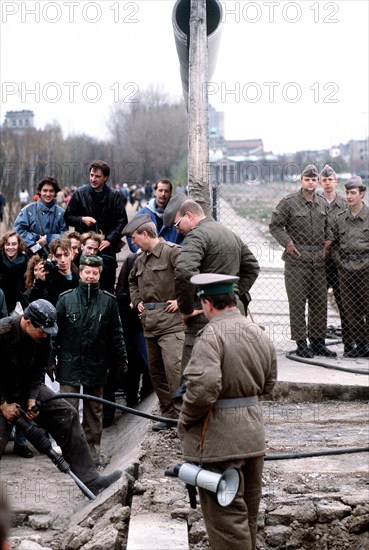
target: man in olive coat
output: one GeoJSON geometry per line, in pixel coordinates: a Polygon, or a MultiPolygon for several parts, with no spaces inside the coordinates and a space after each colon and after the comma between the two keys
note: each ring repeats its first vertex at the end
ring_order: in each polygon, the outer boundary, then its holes
{"type": "Polygon", "coordinates": [[[273,212],[269,228],[272,235],[285,249],[282,258],[285,262],[285,282],[289,305],[290,314],[291,336],[297,343],[297,355],[307,358],[312,358],[315,354],[329,357],[333,357],[337,355],[325,346],[325,337],[327,322],[327,288],[325,268],[325,256],[331,236],[329,229],[327,208],[322,197],[315,193],[318,183],[318,171],[314,165],[308,165],[303,171],[300,179],[301,189],[297,192],[289,195],[280,201],[273,212]],[[305,314],[306,303],[308,303],[308,328],[306,324],[305,314]],[[312,347],[308,347],[306,340],[308,335],[312,347]]]}
{"type": "Polygon", "coordinates": [[[345,357],[369,357],[369,207],[364,203],[365,189],[360,176],[353,176],[345,185],[348,204],[348,208],[337,216],[333,224],[334,246],[334,255],[338,264],[340,282],[343,305],[347,319],[348,324],[344,338],[351,348],[344,353],[345,357]]]}
{"type": "MultiPolygon", "coordinates": [[[[178,416],[172,405],[172,399],[179,385],[181,376],[181,361],[184,337],[182,320],[175,297],[174,276],[174,271],[181,249],[178,245],[165,241],[162,237],[158,237],[155,225],[148,214],[140,214],[132,219],[126,227],[124,233],[132,236],[132,243],[138,246],[141,250],[134,264],[129,277],[130,292],[132,304],[140,313],[146,341],[151,379],[158,398],[162,414],[169,418],[178,416]]],[[[163,422],[153,425],[154,431],[171,427],[173,425],[163,422]]]]}
{"type": "Polygon", "coordinates": [[[261,328],[242,315],[237,307],[233,284],[239,278],[220,274],[200,274],[192,277],[191,282],[198,287],[203,310],[209,322],[197,336],[190,360],[185,369],[186,388],[179,420],[179,433],[185,459],[202,465],[205,469],[220,473],[230,466],[240,471],[240,486],[234,501],[226,508],[220,508],[214,495],[204,489],[199,489],[202,510],[212,550],[255,550],[258,512],[261,495],[261,484],[265,446],[263,416],[258,397],[270,393],[275,385],[277,374],[276,354],[272,344],[261,328]]]}
{"type": "Polygon", "coordinates": [[[170,201],[164,212],[164,222],[166,226],[174,225],[178,231],[185,234],[185,238],[182,244],[182,249],[175,268],[175,285],[178,304],[185,326],[185,342],[182,363],[182,371],[189,359],[197,332],[205,325],[207,321],[201,309],[201,305],[195,294],[193,286],[190,282],[191,276],[201,273],[220,273],[238,276],[237,291],[240,299],[239,306],[243,308],[241,302],[245,305],[245,310],[250,299],[249,292],[259,273],[260,269],[257,259],[239,236],[225,226],[206,216],[204,211],[200,205],[182,193],[177,193],[170,201]]]}

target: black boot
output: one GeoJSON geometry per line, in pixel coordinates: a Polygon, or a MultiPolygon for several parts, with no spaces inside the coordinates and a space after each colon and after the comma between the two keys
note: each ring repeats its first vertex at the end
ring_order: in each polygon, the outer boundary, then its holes
{"type": "Polygon", "coordinates": [[[356,348],[355,344],[351,343],[347,344],[344,344],[344,351],[343,356],[346,357],[356,357],[356,348]]]}
{"type": "Polygon", "coordinates": [[[365,358],[369,357],[369,345],[365,343],[358,343],[356,347],[351,351],[343,353],[345,357],[352,358],[365,358]]]}
{"type": "Polygon", "coordinates": [[[337,357],[337,353],[330,350],[328,348],[325,344],[324,338],[311,338],[310,341],[313,352],[317,355],[334,358],[335,357],[337,357]]]}
{"type": "Polygon", "coordinates": [[[300,357],[307,358],[314,358],[314,353],[312,349],[307,344],[306,340],[298,340],[297,343],[296,341],[297,345],[296,355],[300,357]]]}
{"type": "Polygon", "coordinates": [[[14,442],[14,454],[15,454],[20,457],[25,458],[31,458],[34,456],[32,451],[31,450],[26,444],[22,445],[18,444],[19,443],[14,442]]]}
{"type": "Polygon", "coordinates": [[[111,474],[105,475],[100,475],[91,482],[85,484],[96,496],[102,491],[111,485],[115,482],[120,478],[122,474],[122,470],[114,470],[111,474]]]}

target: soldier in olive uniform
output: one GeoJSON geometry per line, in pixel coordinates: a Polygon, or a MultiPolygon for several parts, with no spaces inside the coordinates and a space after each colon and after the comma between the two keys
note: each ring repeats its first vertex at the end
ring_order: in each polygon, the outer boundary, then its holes
{"type": "MultiPolygon", "coordinates": [[[[157,235],[156,225],[152,222],[149,214],[141,214],[134,217],[124,229],[124,234],[132,236],[132,243],[141,249],[129,276],[130,293],[133,306],[137,308],[140,314],[146,340],[151,380],[159,401],[162,414],[168,417],[174,417],[178,416],[172,405],[172,399],[179,385],[181,376],[181,360],[184,341],[184,336],[182,320],[175,297],[174,278],[174,269],[181,249],[178,245],[166,241],[157,235]]],[[[172,427],[170,423],[161,422],[152,426],[155,431],[172,427]]]]}
{"type": "Polygon", "coordinates": [[[297,343],[297,355],[307,358],[312,358],[315,354],[330,357],[335,357],[336,353],[329,350],[325,344],[325,336],[327,321],[327,287],[325,269],[325,254],[331,236],[328,225],[328,213],[323,198],[315,193],[318,182],[318,171],[314,165],[308,165],[303,171],[300,179],[301,185],[301,190],[282,199],[273,212],[269,228],[272,235],[285,249],[282,257],[285,262],[285,284],[288,297],[290,314],[291,336],[297,343]],[[305,312],[306,303],[308,303],[308,328],[306,327],[305,312]],[[308,335],[311,347],[307,345],[306,339],[308,335]]]}
{"type": "MultiPolygon", "coordinates": [[[[347,202],[345,197],[339,195],[336,190],[338,183],[337,175],[332,167],[326,164],[322,170],[319,177],[319,182],[322,189],[322,197],[328,209],[329,218],[333,221],[339,213],[347,209],[347,202]]],[[[348,331],[347,321],[342,302],[339,280],[338,266],[333,257],[333,250],[331,249],[327,254],[325,260],[325,266],[327,282],[327,287],[333,290],[335,300],[338,308],[341,321],[341,327],[345,353],[351,351],[352,347],[345,339],[348,331]]]]}
{"type": "Polygon", "coordinates": [[[241,314],[237,307],[233,284],[239,278],[227,275],[206,273],[193,276],[190,281],[197,286],[204,313],[209,322],[198,334],[190,360],[185,370],[186,388],[179,420],[179,433],[185,459],[202,465],[207,470],[222,474],[227,467],[238,468],[240,475],[240,485],[234,501],[225,508],[219,507],[215,495],[204,489],[199,490],[202,511],[212,550],[254,550],[256,546],[257,518],[261,494],[262,476],[265,448],[265,440],[263,416],[258,397],[272,392],[277,378],[277,364],[275,351],[264,331],[257,325],[241,314]]]}
{"type": "Polygon", "coordinates": [[[334,252],[338,265],[342,299],[348,323],[348,333],[344,335],[345,340],[352,348],[344,353],[345,357],[369,357],[369,207],[364,203],[365,189],[360,176],[353,176],[345,185],[348,204],[348,208],[339,214],[333,223],[334,252]]]}
{"type": "Polygon", "coordinates": [[[175,268],[175,284],[177,301],[186,327],[185,332],[186,337],[182,362],[182,370],[186,365],[189,359],[197,332],[206,324],[207,320],[202,311],[201,303],[196,297],[193,286],[190,282],[191,276],[200,273],[220,273],[238,276],[237,293],[240,299],[238,305],[243,310],[243,303],[246,309],[250,298],[249,291],[258,276],[260,268],[256,258],[239,236],[225,226],[206,216],[200,205],[182,193],[177,193],[171,200],[164,211],[164,224],[169,227],[173,225],[181,232],[185,234],[181,253],[175,268]]]}

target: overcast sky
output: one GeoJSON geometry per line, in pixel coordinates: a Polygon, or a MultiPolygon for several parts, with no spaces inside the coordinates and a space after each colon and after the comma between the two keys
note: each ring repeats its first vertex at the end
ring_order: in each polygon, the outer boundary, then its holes
{"type": "MultiPolygon", "coordinates": [[[[227,1],[221,3],[224,9],[221,40],[215,73],[209,80],[209,101],[217,109],[225,113],[225,138],[230,139],[263,139],[265,149],[278,153],[307,149],[326,148],[351,139],[364,139],[368,134],[368,2],[364,0],[309,1],[227,1]]],[[[98,2],[78,0],[42,1],[1,1],[1,122],[8,110],[32,109],[35,114],[35,125],[40,128],[57,119],[65,134],[84,133],[101,138],[108,137],[106,122],[114,102],[139,99],[139,91],[151,84],[159,86],[174,99],[181,97],[181,83],[172,27],[173,0],[105,0],[98,2]]]]}

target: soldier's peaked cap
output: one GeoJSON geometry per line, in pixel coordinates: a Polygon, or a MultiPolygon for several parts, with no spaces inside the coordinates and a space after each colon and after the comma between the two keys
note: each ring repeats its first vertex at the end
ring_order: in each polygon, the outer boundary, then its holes
{"type": "Polygon", "coordinates": [[[365,190],[366,188],[362,181],[362,179],[360,176],[354,175],[345,183],[345,187],[347,190],[351,189],[358,188],[362,190],[365,190]]]}
{"type": "Polygon", "coordinates": [[[198,287],[197,294],[199,297],[204,296],[210,296],[233,293],[234,291],[234,284],[239,280],[238,276],[227,275],[223,274],[211,273],[201,273],[203,274],[198,274],[191,277],[190,282],[198,287]]]}
{"type": "Polygon", "coordinates": [[[332,167],[327,164],[323,167],[323,168],[320,174],[320,177],[329,177],[335,175],[335,171],[332,167]]]}
{"type": "Polygon", "coordinates": [[[148,214],[138,214],[126,225],[123,231],[123,235],[131,236],[137,229],[143,225],[152,221],[150,215],[148,214]]]}
{"type": "Polygon", "coordinates": [[[166,227],[171,227],[174,223],[175,218],[178,211],[180,207],[185,201],[189,199],[189,198],[186,194],[181,192],[177,192],[171,199],[167,205],[164,211],[163,218],[163,222],[166,227]]]}
{"type": "Polygon", "coordinates": [[[311,164],[310,164],[306,166],[302,172],[301,177],[317,177],[319,176],[318,171],[315,165],[311,164]]]}
{"type": "Polygon", "coordinates": [[[46,334],[56,335],[58,331],[58,327],[56,322],[57,318],[56,310],[54,306],[48,301],[44,299],[39,299],[30,303],[25,310],[24,313],[25,318],[31,321],[32,325],[37,328],[41,328],[46,334]]]}
{"type": "Polygon", "coordinates": [[[81,255],[79,264],[80,266],[84,265],[92,267],[99,267],[103,266],[103,259],[100,257],[96,255],[81,255]]]}

